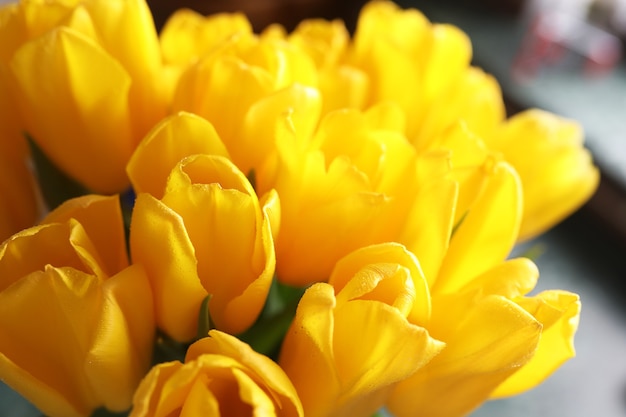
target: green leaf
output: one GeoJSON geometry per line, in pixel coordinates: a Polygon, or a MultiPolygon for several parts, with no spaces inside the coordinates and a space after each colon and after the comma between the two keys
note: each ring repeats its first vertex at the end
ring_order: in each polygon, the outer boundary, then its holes
{"type": "Polygon", "coordinates": [[[184,362],[184,361],[189,344],[178,342],[172,339],[164,333],[158,332],[155,341],[153,350],[152,365],[166,362],[175,361],[184,362]]]}
{"type": "Polygon", "coordinates": [[[92,413],[91,417],[125,417],[129,415],[129,412],[125,412],[117,413],[110,411],[104,408],[99,408],[92,413]]]}
{"type": "Polygon", "coordinates": [[[204,299],[200,307],[199,312],[198,324],[197,333],[197,340],[208,336],[208,332],[215,327],[211,319],[210,315],[209,306],[209,302],[212,296],[209,293],[204,299]]]}
{"type": "Polygon", "coordinates": [[[298,303],[306,288],[293,287],[279,283],[275,277],[274,279],[263,310],[258,319],[253,326],[246,331],[238,335],[239,339],[249,344],[254,350],[271,358],[277,360],[282,342],[294,318],[298,303]]]}
{"type": "Polygon", "coordinates": [[[462,224],[466,218],[469,212],[470,211],[466,211],[461,217],[458,222],[454,225],[452,230],[451,233],[451,237],[449,238],[452,238],[458,229],[462,224]]]}
{"type": "Polygon", "coordinates": [[[89,190],[69,177],[53,164],[29,134],[24,133],[30,148],[35,170],[36,177],[40,187],[47,209],[52,210],[68,199],[88,194],[89,190]]]}

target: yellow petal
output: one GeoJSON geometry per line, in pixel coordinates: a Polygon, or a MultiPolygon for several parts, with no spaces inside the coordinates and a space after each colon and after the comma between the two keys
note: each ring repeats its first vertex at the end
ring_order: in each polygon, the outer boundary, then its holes
{"type": "Polygon", "coordinates": [[[185,361],[192,361],[204,354],[220,354],[232,358],[254,375],[258,385],[265,386],[280,409],[279,415],[293,416],[302,415],[302,408],[296,392],[291,382],[282,369],[274,362],[268,358],[252,350],[249,345],[226,333],[215,330],[211,330],[208,338],[201,339],[189,347],[185,361]]]}
{"type": "Polygon", "coordinates": [[[279,363],[296,388],[307,417],[316,417],[308,411],[315,407],[330,409],[340,388],[340,382],[334,366],[333,344],[332,344],[334,328],[333,319],[333,311],[335,304],[334,289],[329,284],[319,283],[308,288],[300,301],[294,320],[282,344],[279,363]],[[315,374],[315,378],[310,377],[315,374]]]}
{"type": "Polygon", "coordinates": [[[131,83],[128,73],[95,43],[70,29],[60,28],[21,47],[16,53],[12,61],[11,68],[18,82],[20,108],[25,119],[27,131],[46,154],[61,170],[94,191],[109,193],[123,190],[128,183],[124,169],[132,149],[130,118],[128,106],[128,93],[131,83]],[[41,73],[40,68],[46,68],[46,72],[41,73]]]}
{"type": "Polygon", "coordinates": [[[330,67],[335,65],[340,61],[344,54],[349,41],[349,34],[344,23],[339,19],[331,21],[320,19],[308,19],[300,22],[296,28],[289,36],[289,42],[306,51],[309,56],[312,57],[318,68],[330,67]]]}
{"type": "Polygon", "coordinates": [[[131,246],[134,262],[145,262],[156,283],[157,306],[159,323],[178,340],[194,336],[191,331],[197,324],[197,314],[202,298],[208,294],[212,296],[209,306],[212,318],[218,328],[234,333],[245,331],[256,319],[263,306],[274,274],[275,257],[270,219],[262,213],[276,211],[272,206],[278,203],[277,198],[268,197],[264,202],[270,206],[260,207],[256,194],[248,180],[226,157],[198,154],[183,159],[171,172],[162,201],[140,196],[135,206],[131,228],[131,246]],[[160,250],[177,253],[176,258],[161,254],[146,243],[154,239],[167,241],[160,250]],[[169,223],[160,231],[157,220],[162,215],[161,221],[169,223]],[[141,228],[135,236],[135,216],[141,228]],[[177,319],[169,321],[171,313],[177,315],[177,319]],[[140,251],[136,257],[134,248],[140,251]]]}
{"type": "MultiPolygon", "coordinates": [[[[231,142],[231,152],[235,163],[245,174],[255,167],[258,175],[260,172],[259,167],[275,152],[276,144],[275,142],[277,123],[288,113],[290,122],[297,133],[298,137],[310,139],[319,120],[322,102],[322,98],[317,90],[300,84],[294,84],[260,99],[250,107],[242,121],[243,125],[236,142],[231,142]]],[[[263,175],[270,175],[268,172],[263,175]]]]}
{"type": "Polygon", "coordinates": [[[3,241],[11,235],[35,224],[40,214],[40,208],[35,191],[36,187],[35,181],[25,162],[20,159],[12,159],[6,160],[4,155],[12,157],[0,150],[0,193],[3,197],[0,202],[0,241],[3,241]]]}
{"type": "Polygon", "coordinates": [[[507,163],[488,161],[483,168],[487,183],[455,231],[451,239],[449,248],[440,270],[432,291],[440,293],[452,292],[461,287],[475,277],[502,261],[507,257],[516,240],[521,220],[521,187],[517,174],[507,163]]]}
{"type": "MultiPolygon", "coordinates": [[[[447,311],[433,311],[433,319],[438,320],[431,325],[434,335],[446,344],[446,348],[423,368],[397,386],[387,405],[390,411],[399,417],[421,415],[436,417],[458,417],[466,415],[487,399],[491,391],[521,366],[529,361],[535,351],[541,332],[541,325],[529,314],[512,302],[497,296],[488,296],[470,309],[455,309],[454,313],[447,311]]],[[[454,300],[440,300],[442,309],[455,308],[454,300]]]]}
{"type": "Polygon", "coordinates": [[[136,417],[163,416],[169,415],[180,408],[188,391],[188,385],[192,383],[199,370],[197,367],[189,367],[185,368],[182,363],[175,361],[158,364],[151,369],[144,378],[135,393],[133,400],[133,408],[131,411],[130,416],[136,417]]]}
{"type": "MultiPolygon", "coordinates": [[[[339,416],[344,415],[369,416],[383,405],[391,386],[415,372],[441,350],[442,345],[430,337],[425,329],[411,324],[406,318],[407,311],[402,311],[405,303],[414,302],[414,288],[407,269],[393,263],[396,258],[403,258],[390,247],[386,252],[384,245],[364,249],[377,258],[373,264],[360,267],[335,298],[331,284],[317,283],[306,291],[299,303],[295,318],[283,343],[279,363],[293,382],[301,398],[306,416],[339,416]],[[387,253],[390,263],[381,263],[387,253]]],[[[340,275],[352,273],[356,264],[348,262],[340,266],[336,276],[339,286],[344,279],[340,275]]],[[[362,254],[357,253],[355,257],[359,258],[362,254]]]]}
{"type": "Polygon", "coordinates": [[[490,147],[503,153],[505,159],[515,167],[520,176],[524,192],[524,214],[519,239],[528,239],[546,230],[566,217],[588,200],[597,187],[599,180],[599,171],[593,164],[590,153],[583,147],[583,131],[581,126],[575,122],[538,109],[531,109],[517,114],[509,119],[487,138],[490,147]]]}
{"type": "Polygon", "coordinates": [[[93,321],[97,318],[101,303],[98,294],[98,279],[70,268],[57,269],[50,267],[44,271],[35,272],[0,292],[0,347],[3,379],[8,385],[17,390],[46,414],[54,416],[75,415],[88,416],[100,404],[85,375],[85,348],[90,346],[94,328],[93,321]]]}
{"type": "Polygon", "coordinates": [[[446,91],[435,98],[424,111],[424,115],[414,134],[410,133],[409,135],[417,149],[422,149],[428,145],[432,139],[439,136],[460,120],[464,121],[471,132],[481,137],[491,133],[506,116],[501,89],[494,77],[475,67],[470,67],[448,87],[446,91]]]}
{"type": "MultiPolygon", "coordinates": [[[[246,413],[241,408],[241,403],[237,401],[223,401],[223,405],[219,403],[214,394],[209,388],[206,382],[200,377],[193,381],[177,417],[192,417],[200,415],[220,415],[220,411],[227,412],[232,412],[232,415],[240,415],[237,413],[246,413]]],[[[220,386],[212,381],[214,389],[220,386]]],[[[233,373],[237,370],[234,368],[233,373]]]]}
{"type": "Polygon", "coordinates": [[[341,65],[336,68],[330,68],[319,73],[319,88],[324,98],[322,114],[326,114],[334,110],[345,108],[349,108],[362,109],[366,107],[368,97],[370,93],[370,79],[364,71],[358,68],[347,65],[341,65]]]}
{"type": "Polygon", "coordinates": [[[435,281],[441,264],[448,249],[450,236],[452,231],[455,207],[458,193],[458,186],[449,176],[440,174],[435,171],[447,166],[447,156],[441,155],[429,155],[422,157],[418,163],[422,166],[434,166],[435,170],[428,168],[424,169],[428,179],[420,182],[420,186],[415,195],[413,203],[406,217],[404,226],[397,239],[416,255],[419,261],[425,277],[430,288],[435,281]],[[433,207],[437,207],[437,211],[433,214],[433,207]]]}
{"type": "Polygon", "coordinates": [[[106,276],[103,271],[98,253],[82,226],[75,219],[65,223],[57,223],[35,226],[17,233],[6,240],[0,248],[0,290],[8,287],[17,280],[35,270],[44,270],[47,265],[61,265],[71,267],[76,270],[102,277],[106,276]]]}
{"type": "Polygon", "coordinates": [[[169,87],[162,76],[162,61],[158,37],[153,18],[146,0],[113,0],[105,2],[96,0],[84,2],[98,32],[99,39],[104,49],[122,65],[133,80],[129,91],[128,104],[132,112],[133,146],[151,129],[156,122],[166,115],[166,102],[169,87]],[[128,39],[134,40],[129,43],[128,39]]]}
{"type": "Polygon", "coordinates": [[[513,299],[524,295],[531,291],[535,286],[539,277],[539,272],[537,267],[531,260],[524,258],[516,258],[500,263],[474,279],[460,291],[474,291],[482,296],[491,294],[504,296],[509,299],[513,299]]]}
{"type": "MultiPolygon", "coordinates": [[[[201,284],[212,297],[209,307],[217,327],[235,333],[243,331],[253,323],[264,304],[265,298],[258,296],[268,292],[274,268],[261,276],[261,282],[255,282],[264,268],[254,264],[253,253],[257,236],[258,207],[254,203],[254,198],[217,181],[204,187],[190,187],[167,193],[162,201],[175,211],[184,219],[188,234],[196,253],[198,274],[201,284]],[[256,290],[249,294],[245,292],[253,282],[256,290]],[[245,298],[235,303],[238,309],[230,305],[240,296],[245,298]]],[[[268,223],[266,233],[271,236],[268,223]]]]}
{"type": "MultiPolygon", "coordinates": [[[[354,300],[337,306],[335,313],[335,321],[333,345],[334,349],[334,359],[341,384],[340,395],[329,408],[339,410],[335,415],[370,415],[383,405],[387,392],[386,388],[407,378],[425,365],[442,350],[443,344],[431,338],[424,328],[412,325],[405,320],[397,310],[386,304],[364,300],[354,300]]],[[[324,381],[318,378],[319,390],[324,385],[324,381]]],[[[318,376],[313,372],[308,378],[314,379],[318,376]]]]}
{"type": "Polygon", "coordinates": [[[534,297],[526,298],[517,301],[519,305],[530,313],[544,326],[536,353],[531,360],[499,386],[492,394],[492,398],[497,398],[519,394],[538,385],[566,361],[575,356],[573,341],[578,325],[581,306],[578,295],[562,291],[553,290],[543,292],[534,297]]]}
{"type": "MultiPolygon", "coordinates": [[[[357,284],[353,278],[360,270],[368,265],[374,265],[381,264],[375,268],[379,273],[370,274],[370,279],[375,280],[371,283],[375,288],[378,284],[377,279],[382,279],[379,269],[386,265],[388,268],[395,264],[394,270],[400,266],[407,271],[404,275],[398,272],[398,279],[403,275],[410,280],[411,293],[410,298],[411,308],[410,322],[420,325],[426,325],[430,318],[430,296],[428,286],[415,256],[401,245],[393,243],[385,243],[359,249],[345,256],[337,262],[329,279],[329,283],[333,286],[338,293],[338,297],[345,296],[343,290],[345,286],[354,281],[353,285],[357,285],[358,291],[365,291],[366,286],[362,283],[357,284]]],[[[405,286],[405,281],[401,280],[398,284],[405,286]]],[[[394,305],[394,301],[390,300],[387,304],[394,305]]],[[[401,288],[401,294],[405,289],[401,288]]],[[[395,293],[394,298],[399,295],[395,293]]]]}
{"type": "Polygon", "coordinates": [[[206,17],[190,9],[182,8],[177,10],[169,17],[161,31],[159,38],[164,59],[167,63],[177,65],[185,65],[209,52],[218,44],[226,39],[239,33],[252,34],[252,27],[246,16],[242,13],[221,13],[210,15],[206,17]]]}
{"type": "Polygon", "coordinates": [[[102,266],[109,277],[128,266],[128,262],[123,220],[118,196],[109,196],[87,195],[66,201],[46,216],[40,223],[45,224],[57,222],[62,223],[74,218],[80,223],[94,245],[102,260],[102,266]]]}
{"type": "Polygon", "coordinates": [[[278,276],[283,282],[298,285],[305,285],[315,281],[326,280],[336,259],[361,246],[373,243],[369,229],[388,200],[385,195],[358,190],[363,177],[344,161],[338,158],[332,162],[326,172],[321,160],[312,155],[301,168],[306,176],[303,182],[296,177],[289,180],[301,183],[291,188],[291,195],[285,195],[282,184],[276,187],[281,197],[282,210],[281,231],[277,244],[277,264],[278,276]],[[308,198],[298,200],[297,196],[306,189],[308,198]],[[328,233],[329,229],[333,230],[332,239],[328,233]]]}
{"type": "Polygon", "coordinates": [[[92,387],[107,409],[115,411],[125,411],[131,403],[134,391],[149,368],[153,349],[155,328],[154,323],[152,293],[146,273],[141,265],[133,265],[108,279],[102,286],[103,296],[102,313],[94,330],[93,346],[89,351],[86,357],[87,366],[85,372],[92,387]]]}
{"type": "Polygon", "coordinates": [[[156,321],[159,327],[176,340],[181,341],[188,341],[196,335],[199,308],[207,293],[199,281],[195,253],[181,217],[171,209],[150,195],[145,193],[137,196],[131,221],[130,246],[133,263],[140,263],[144,265],[153,289],[156,321]]]}
{"type": "Polygon", "coordinates": [[[472,55],[472,49],[469,37],[457,27],[449,24],[433,24],[430,33],[430,39],[423,84],[424,86],[424,97],[425,101],[429,102],[444,90],[460,76],[467,68],[470,62],[472,55]]]}
{"type": "Polygon", "coordinates": [[[191,113],[179,112],[161,121],[141,142],[129,160],[126,170],[136,193],[147,192],[158,198],[162,198],[165,188],[167,178],[171,171],[180,160],[189,155],[206,153],[228,157],[228,152],[212,125],[204,119],[191,113]]]}
{"type": "Polygon", "coordinates": [[[273,91],[273,81],[270,75],[263,69],[248,65],[236,57],[224,55],[216,57],[208,57],[199,61],[188,69],[181,77],[173,101],[172,106],[175,111],[182,110],[198,114],[211,122],[228,148],[234,139],[237,131],[251,105],[273,91]],[[208,90],[212,94],[205,94],[208,90]]]}
{"type": "Polygon", "coordinates": [[[185,363],[174,362],[158,364],[150,371],[137,390],[134,400],[134,407],[130,415],[134,417],[157,417],[172,416],[191,417],[199,415],[263,415],[293,417],[302,417],[302,408],[292,384],[278,365],[268,358],[252,350],[249,346],[230,335],[212,329],[210,336],[199,340],[190,346],[185,363]]]}

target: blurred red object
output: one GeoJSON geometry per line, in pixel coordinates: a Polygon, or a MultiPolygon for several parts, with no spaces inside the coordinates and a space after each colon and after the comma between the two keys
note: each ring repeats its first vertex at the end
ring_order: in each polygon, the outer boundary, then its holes
{"type": "Polygon", "coordinates": [[[622,43],[618,37],[575,16],[560,10],[556,11],[543,10],[536,14],[528,28],[516,57],[514,58],[512,71],[514,79],[520,81],[536,76],[542,66],[555,64],[562,60],[568,53],[574,53],[583,58],[585,74],[595,76],[605,74],[614,68],[622,56],[622,43]]]}

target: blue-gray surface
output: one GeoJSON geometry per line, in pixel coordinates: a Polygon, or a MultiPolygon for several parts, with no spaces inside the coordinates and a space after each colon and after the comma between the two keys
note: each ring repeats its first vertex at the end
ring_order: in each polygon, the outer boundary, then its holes
{"type": "Polygon", "coordinates": [[[614,417],[626,417],[626,305],[626,290],[619,285],[626,277],[625,252],[590,229],[592,224],[577,224],[578,220],[574,218],[538,240],[547,250],[536,261],[540,271],[538,290],[560,288],[580,294],[583,306],[579,328],[575,341],[577,357],[566,363],[554,374],[537,388],[519,396],[488,403],[472,415],[472,417],[523,417],[531,416],[554,417],[587,417],[591,416],[614,417]]]}

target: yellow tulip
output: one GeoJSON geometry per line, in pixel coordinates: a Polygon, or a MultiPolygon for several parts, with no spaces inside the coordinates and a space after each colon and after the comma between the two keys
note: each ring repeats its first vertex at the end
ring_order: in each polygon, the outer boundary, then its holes
{"type": "Polygon", "coordinates": [[[491,394],[491,398],[499,398],[518,394],[533,388],[542,382],[562,365],[566,361],[575,356],[574,337],[578,327],[581,309],[581,303],[578,295],[563,290],[549,290],[532,297],[516,297],[514,301],[541,322],[543,328],[536,353],[531,360],[496,388],[491,394]]]}
{"type": "Polygon", "coordinates": [[[168,85],[162,78],[162,67],[157,35],[147,4],[142,0],[92,0],[80,2],[58,2],[26,1],[10,6],[0,26],[0,39],[9,37],[13,40],[0,45],[0,52],[7,69],[2,73],[19,109],[22,127],[55,165],[73,179],[94,191],[108,193],[122,191],[128,184],[125,167],[133,149],[153,125],[165,115],[168,85]]]}
{"type": "Polygon", "coordinates": [[[163,196],[160,200],[147,193],[139,194],[134,207],[131,223],[130,244],[133,262],[143,264],[152,283],[155,299],[156,319],[159,327],[175,340],[188,341],[196,336],[200,306],[207,295],[211,295],[209,310],[216,327],[230,333],[244,332],[255,320],[263,307],[274,274],[275,262],[272,228],[277,230],[280,211],[277,193],[269,192],[259,200],[254,190],[244,175],[227,158],[210,155],[194,155],[183,159],[171,172],[163,196]]]}
{"type": "Polygon", "coordinates": [[[538,109],[532,109],[517,114],[500,125],[501,126],[485,139],[489,147],[502,153],[505,159],[512,164],[520,175],[524,196],[524,217],[521,227],[519,239],[524,240],[537,236],[568,216],[588,200],[597,188],[599,181],[599,170],[593,164],[590,153],[583,147],[583,129],[578,123],[538,109]]]}
{"type": "Polygon", "coordinates": [[[387,404],[392,412],[400,417],[418,414],[446,417],[464,416],[488,399],[518,394],[539,384],[566,360],[574,356],[573,339],[579,321],[580,303],[577,295],[561,291],[545,291],[533,297],[523,296],[535,287],[538,276],[536,266],[529,260],[521,258],[507,261],[488,270],[454,293],[433,295],[432,319],[428,327],[432,335],[446,343],[446,349],[415,375],[400,383],[387,404]],[[432,398],[445,398],[444,402],[434,402],[432,398]]]}
{"type": "Polygon", "coordinates": [[[300,300],[295,317],[282,345],[279,363],[293,383],[302,402],[305,414],[310,417],[333,416],[370,416],[384,404],[393,387],[423,367],[442,350],[443,344],[429,336],[428,331],[416,323],[428,323],[430,314],[430,304],[428,288],[415,257],[400,245],[390,243],[363,248],[348,255],[337,263],[328,283],[317,283],[310,287],[300,300]]]}
{"type": "Polygon", "coordinates": [[[475,279],[471,284],[447,294],[433,294],[432,302],[433,308],[431,321],[427,327],[432,336],[446,343],[446,348],[424,367],[398,385],[392,394],[387,405],[392,413],[400,417],[418,415],[425,415],[437,417],[459,417],[465,415],[488,399],[492,391],[522,366],[530,361],[537,348],[542,332],[542,324],[511,299],[526,293],[534,286],[538,275],[537,270],[533,263],[524,259],[516,259],[496,266],[475,279]]]}
{"type": "Polygon", "coordinates": [[[360,247],[382,242],[395,241],[405,244],[421,258],[424,253],[442,255],[448,243],[456,194],[456,186],[450,177],[447,156],[439,155],[420,158],[398,128],[403,124],[394,107],[379,105],[364,113],[347,109],[330,113],[323,118],[316,130],[302,129],[301,126],[316,126],[316,113],[294,113],[295,118],[285,114],[275,131],[277,162],[257,172],[257,190],[276,189],[281,199],[281,232],[277,241],[277,273],[280,281],[294,285],[304,285],[317,281],[326,281],[332,268],[339,258],[360,247]],[[436,207],[437,215],[424,217],[436,207]]]}
{"type": "Polygon", "coordinates": [[[137,390],[134,399],[130,417],[177,417],[207,415],[244,416],[249,415],[285,417],[303,417],[302,407],[293,386],[281,368],[270,359],[254,351],[246,344],[227,334],[212,329],[207,337],[199,340],[189,347],[184,363],[172,362],[158,364],[149,372],[137,390]]]}
{"type": "Polygon", "coordinates": [[[478,170],[473,170],[471,176],[461,185],[461,192],[468,188],[473,191],[472,195],[473,199],[464,207],[461,203],[463,199],[459,198],[456,209],[455,229],[450,239],[448,248],[441,262],[441,266],[431,286],[434,293],[452,293],[474,278],[505,260],[514,246],[519,229],[522,216],[522,197],[520,181],[514,169],[506,162],[488,158],[478,170]]]}
{"type": "Polygon", "coordinates": [[[260,123],[263,130],[272,129],[274,120],[259,120],[257,113],[267,107],[275,106],[274,100],[282,104],[288,96],[288,109],[298,106],[305,100],[298,97],[319,94],[310,88],[317,86],[317,73],[311,59],[303,52],[283,40],[240,32],[217,46],[188,67],[181,76],[174,96],[173,107],[175,111],[186,111],[200,115],[212,123],[236,165],[246,174],[252,169],[257,169],[268,156],[273,145],[272,137],[265,137],[249,127],[252,122],[255,128],[259,128],[256,122],[260,123]]]}
{"type": "Polygon", "coordinates": [[[368,105],[383,101],[394,100],[407,114],[406,136],[421,150],[426,147],[430,140],[461,119],[467,123],[472,131],[480,135],[489,130],[504,117],[504,107],[499,87],[493,78],[470,66],[472,52],[470,40],[460,29],[451,25],[430,23],[422,13],[414,9],[401,9],[390,1],[372,1],[365,5],[359,15],[357,27],[349,53],[348,63],[364,71],[370,81],[368,105]]]}
{"type": "Polygon", "coordinates": [[[42,211],[38,200],[37,187],[34,175],[29,165],[29,152],[28,145],[22,133],[19,113],[16,108],[8,77],[8,63],[17,43],[23,36],[23,30],[11,16],[17,11],[17,4],[10,4],[0,7],[0,33],[0,193],[3,197],[0,202],[0,242],[22,229],[30,227],[36,224],[42,211]]]}
{"type": "Polygon", "coordinates": [[[0,248],[0,378],[50,417],[89,416],[96,408],[104,407],[117,413],[130,407],[133,393],[149,366],[154,334],[153,306],[150,285],[143,268],[138,265],[129,266],[125,253],[122,218],[117,197],[86,196],[69,202],[50,214],[41,225],[19,232],[7,240],[0,248]]]}
{"type": "Polygon", "coordinates": [[[324,99],[322,114],[345,107],[360,109],[365,108],[369,95],[370,80],[365,71],[348,63],[347,56],[350,39],[349,34],[343,22],[339,20],[329,21],[318,19],[309,19],[301,22],[293,32],[284,37],[289,43],[306,52],[314,61],[318,71],[318,87],[324,99]]]}
{"type": "Polygon", "coordinates": [[[221,13],[208,16],[204,16],[192,10],[184,8],[175,11],[167,20],[159,36],[161,48],[165,62],[170,65],[184,68],[209,53],[223,42],[227,42],[229,38],[242,34],[252,34],[252,27],[246,16],[241,13],[221,13]]]}
{"type": "Polygon", "coordinates": [[[204,119],[191,113],[180,112],[166,118],[157,124],[140,143],[130,159],[126,169],[135,193],[147,192],[159,199],[163,196],[169,174],[179,161],[185,157],[195,154],[208,154],[229,157],[228,152],[212,125],[204,119]]]}

